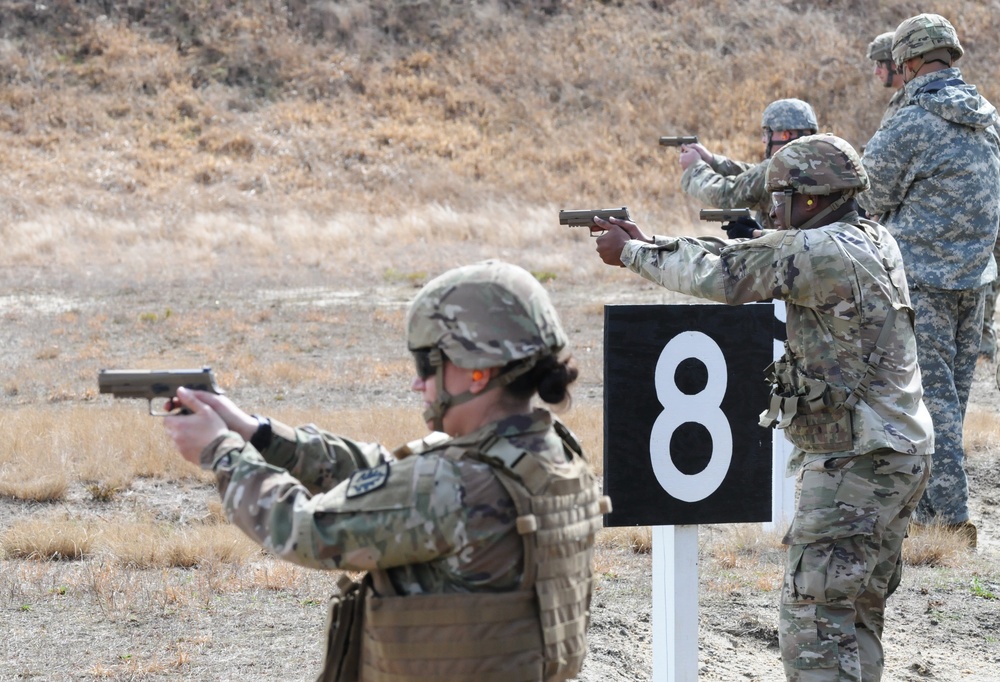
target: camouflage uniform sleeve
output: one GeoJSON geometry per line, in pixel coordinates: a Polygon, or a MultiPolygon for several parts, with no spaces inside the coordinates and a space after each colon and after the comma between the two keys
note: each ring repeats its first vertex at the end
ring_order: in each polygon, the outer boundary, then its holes
{"type": "Polygon", "coordinates": [[[370,468],[390,459],[390,454],[384,447],[376,443],[367,443],[350,440],[322,430],[311,424],[295,428],[272,420],[272,437],[270,445],[261,454],[264,460],[268,463],[287,470],[313,494],[326,491],[348,477],[358,468],[370,468]]]}
{"type": "Polygon", "coordinates": [[[633,272],[670,290],[721,303],[729,303],[726,292],[725,278],[720,255],[730,242],[715,238],[667,237],[655,237],[652,245],[637,240],[627,241],[621,256],[622,263],[633,272]]]}
{"type": "Polygon", "coordinates": [[[696,161],[685,170],[681,179],[681,186],[684,191],[705,205],[726,209],[739,208],[755,208],[762,203],[767,194],[766,189],[766,163],[756,164],[735,175],[725,175],[716,171],[708,164],[702,161],[696,161]]]}
{"type": "MultiPolygon", "coordinates": [[[[635,240],[628,242],[623,250],[622,261],[626,267],[646,278],[676,292],[731,305],[774,299],[809,305],[819,294],[813,288],[814,280],[801,274],[815,272],[811,264],[816,248],[827,242],[818,230],[812,245],[808,231],[772,231],[755,240],[727,241],[710,238],[657,238],[654,246],[635,240]]],[[[843,260],[838,260],[839,267],[844,267],[843,260]]]]}
{"type": "Polygon", "coordinates": [[[714,171],[719,174],[725,176],[732,176],[740,174],[750,169],[754,164],[737,161],[721,155],[713,155],[712,160],[709,164],[714,171]]]}
{"type": "Polygon", "coordinates": [[[360,570],[385,569],[449,557],[467,543],[468,514],[463,504],[463,477],[456,462],[434,455],[416,456],[359,470],[328,492],[314,496],[289,472],[266,462],[255,449],[231,433],[216,445],[215,469],[226,515],[232,523],[276,556],[309,568],[360,570]]]}

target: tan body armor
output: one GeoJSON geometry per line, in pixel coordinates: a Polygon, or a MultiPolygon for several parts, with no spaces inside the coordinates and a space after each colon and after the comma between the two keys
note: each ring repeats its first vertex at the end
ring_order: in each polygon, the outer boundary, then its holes
{"type": "MultiPolygon", "coordinates": [[[[801,370],[786,341],[784,356],[770,366],[765,374],[772,386],[770,406],[760,415],[760,426],[784,429],[789,440],[798,448],[808,453],[827,453],[853,450],[857,431],[853,418],[855,405],[867,395],[870,383],[879,370],[887,346],[894,331],[898,311],[903,310],[909,317],[912,326],[913,312],[906,302],[903,268],[893,268],[883,256],[883,263],[887,272],[891,273],[889,278],[891,298],[886,317],[878,337],[865,362],[864,373],[853,389],[832,384],[822,379],[809,376],[801,370]]],[[[870,221],[860,220],[857,225],[874,239],[877,235],[870,221]]]]}
{"type": "Polygon", "coordinates": [[[474,453],[460,447],[447,447],[441,454],[452,459],[471,458],[493,466],[518,511],[517,529],[523,540],[524,554],[523,577],[518,591],[494,593],[458,593],[397,596],[386,572],[371,572],[374,588],[365,597],[359,678],[363,682],[543,682],[567,680],[578,675],[584,659],[592,586],[591,563],[595,533],[602,527],[602,514],[610,512],[610,501],[603,497],[571,433],[555,421],[569,462],[549,463],[498,438],[474,453]]]}

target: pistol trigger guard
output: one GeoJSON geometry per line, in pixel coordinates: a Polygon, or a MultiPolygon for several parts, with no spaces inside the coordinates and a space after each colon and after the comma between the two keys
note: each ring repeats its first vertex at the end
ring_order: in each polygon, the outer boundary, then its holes
{"type": "Polygon", "coordinates": [[[165,409],[158,411],[154,410],[153,403],[153,399],[148,399],[149,411],[150,416],[162,417],[187,414],[191,414],[191,411],[180,405],[176,397],[174,397],[166,400],[165,409]]]}

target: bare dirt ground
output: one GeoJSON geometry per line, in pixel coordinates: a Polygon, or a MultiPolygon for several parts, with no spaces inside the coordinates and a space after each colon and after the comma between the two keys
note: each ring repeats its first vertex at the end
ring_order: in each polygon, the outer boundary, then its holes
{"type": "MultiPolygon", "coordinates": [[[[94,397],[93,375],[100,366],[216,364],[235,400],[263,412],[316,405],[331,412],[368,405],[408,404],[409,360],[392,365],[402,346],[402,311],[420,277],[361,281],[350,270],[337,274],[294,271],[278,276],[246,272],[166,278],[156,287],[139,277],[131,285],[112,272],[88,276],[11,268],[0,275],[3,365],[8,380],[1,400],[5,413],[48,403],[56,417],[69,407],[116,410],[107,397],[94,397]],[[281,389],[255,386],[240,359],[246,353],[261,367],[311,358],[331,372],[281,389]],[[376,361],[394,369],[380,374],[370,371],[376,361]],[[343,378],[358,373],[368,378],[354,385],[343,378]],[[49,378],[32,384],[32,374],[49,378]]],[[[0,644],[0,680],[310,680],[318,667],[325,600],[334,581],[329,574],[288,568],[265,557],[236,565],[208,562],[193,568],[130,568],[100,554],[77,561],[45,561],[0,557],[0,611],[5,628],[0,644]]],[[[909,566],[886,615],[886,681],[988,682],[1000,679],[1000,542],[1000,519],[996,512],[1000,482],[1000,453],[986,448],[969,453],[973,518],[980,527],[980,550],[961,556],[953,567],[909,566]]],[[[725,540],[734,527],[701,527],[699,680],[776,682],[784,679],[777,653],[777,605],[782,555],[776,547],[746,553],[725,540]]],[[[580,680],[629,682],[652,679],[651,565],[649,553],[636,553],[616,542],[602,542],[596,559],[597,575],[590,652],[580,680]]],[[[215,497],[212,487],[202,482],[138,478],[108,503],[90,500],[81,482],[73,482],[64,501],[41,504],[0,498],[0,531],[31,518],[98,519],[150,518],[178,525],[209,515],[215,497]]],[[[576,394],[576,409],[600,409],[603,302],[672,303],[677,299],[624,273],[612,273],[599,290],[567,274],[547,284],[572,336],[584,373],[576,394]]],[[[995,366],[982,365],[977,375],[973,407],[997,415],[995,366]]],[[[160,424],[148,417],[148,429],[159,430],[160,424]]]]}

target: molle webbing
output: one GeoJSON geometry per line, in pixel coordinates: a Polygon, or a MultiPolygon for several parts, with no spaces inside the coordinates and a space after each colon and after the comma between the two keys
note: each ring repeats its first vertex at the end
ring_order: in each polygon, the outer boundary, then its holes
{"type": "Polygon", "coordinates": [[[874,347],[867,360],[864,374],[850,394],[844,389],[833,386],[822,380],[807,377],[796,369],[793,362],[784,359],[773,362],[767,371],[767,378],[774,385],[768,410],[761,414],[759,424],[765,428],[777,425],[779,429],[788,428],[795,416],[815,414],[824,410],[836,410],[842,407],[851,410],[865,395],[886,351],[886,345],[894,328],[897,314],[896,308],[890,306],[874,347]]]}
{"type": "Polygon", "coordinates": [[[382,597],[369,596],[365,613],[365,644],[363,653],[361,681],[366,682],[467,682],[471,680],[490,682],[537,682],[542,679],[541,634],[533,593],[525,591],[516,592],[421,595],[382,597]]]}
{"type": "MultiPolygon", "coordinates": [[[[563,439],[567,463],[548,463],[500,438],[490,440],[476,453],[457,446],[440,449],[441,455],[455,460],[469,458],[489,464],[511,497],[518,512],[516,527],[523,540],[524,561],[521,585],[513,592],[376,596],[370,593],[366,602],[361,682],[554,682],[571,679],[579,673],[584,659],[592,589],[591,566],[594,536],[602,524],[601,515],[610,511],[610,501],[599,496],[598,487],[569,432],[555,421],[556,430],[563,439]]],[[[375,571],[375,587],[381,595],[395,594],[384,573],[375,571]]]]}
{"type": "Polygon", "coordinates": [[[565,432],[567,463],[546,465],[536,457],[527,456],[503,438],[485,449],[490,460],[502,464],[498,478],[510,494],[518,511],[517,527],[524,540],[525,559],[522,589],[533,589],[538,599],[544,644],[544,680],[564,680],[576,676],[581,669],[586,649],[586,635],[592,586],[591,566],[594,536],[602,526],[602,514],[610,511],[610,501],[601,497],[583,459],[576,454],[575,441],[565,432]]]}

